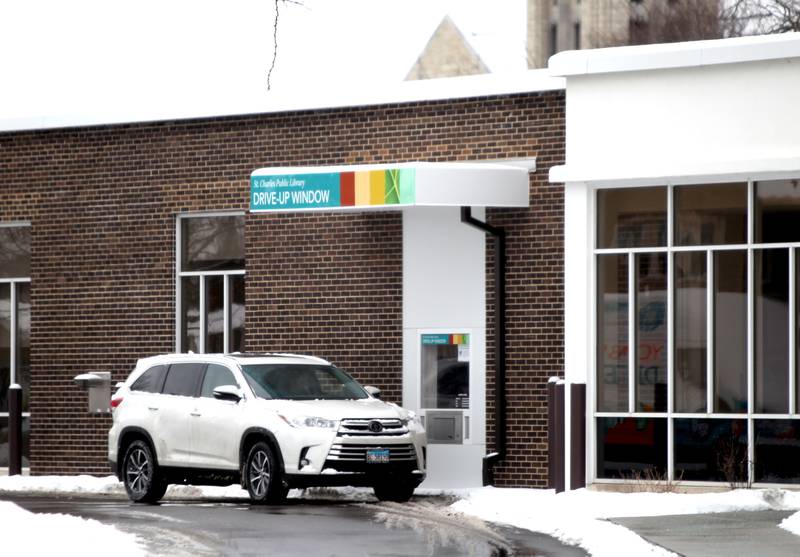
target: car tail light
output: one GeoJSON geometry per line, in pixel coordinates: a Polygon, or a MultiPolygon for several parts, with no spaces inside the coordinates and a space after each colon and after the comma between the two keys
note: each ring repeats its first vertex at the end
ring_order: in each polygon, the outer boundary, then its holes
{"type": "Polygon", "coordinates": [[[124,397],[120,396],[116,396],[111,399],[110,405],[112,410],[117,408],[122,402],[124,397]]]}

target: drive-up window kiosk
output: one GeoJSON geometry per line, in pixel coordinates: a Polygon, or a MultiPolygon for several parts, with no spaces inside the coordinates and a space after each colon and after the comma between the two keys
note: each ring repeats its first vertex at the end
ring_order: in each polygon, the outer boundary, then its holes
{"type": "Polygon", "coordinates": [[[486,233],[462,222],[461,208],[470,208],[473,218],[484,220],[486,207],[529,207],[529,175],[533,160],[521,164],[451,163],[407,163],[387,165],[258,169],[251,174],[250,212],[402,210],[403,216],[403,406],[420,413],[429,435],[427,487],[468,487],[482,484],[482,463],[486,453],[486,233]]]}
{"type": "Polygon", "coordinates": [[[419,410],[426,426],[429,444],[459,444],[470,438],[470,381],[469,334],[421,334],[421,362],[420,366],[421,384],[421,403],[419,410]]]}

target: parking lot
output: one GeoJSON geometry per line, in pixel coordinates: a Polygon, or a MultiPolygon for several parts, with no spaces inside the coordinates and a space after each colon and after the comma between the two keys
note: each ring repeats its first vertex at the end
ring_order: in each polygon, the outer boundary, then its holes
{"type": "Polygon", "coordinates": [[[138,505],[117,497],[68,498],[36,496],[5,496],[4,500],[10,500],[32,512],[65,513],[114,525],[126,532],[136,534],[145,545],[147,554],[171,557],[224,555],[229,556],[269,555],[274,556],[395,556],[424,555],[447,556],[486,556],[503,555],[569,557],[585,555],[581,550],[564,546],[550,537],[492,525],[450,513],[446,509],[446,500],[428,497],[415,499],[408,504],[354,502],[336,499],[291,499],[281,506],[254,506],[242,500],[167,500],[158,505],[138,505]]]}

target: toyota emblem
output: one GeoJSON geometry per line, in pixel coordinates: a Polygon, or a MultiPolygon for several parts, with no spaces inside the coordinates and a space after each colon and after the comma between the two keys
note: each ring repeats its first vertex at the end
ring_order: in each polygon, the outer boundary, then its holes
{"type": "Polygon", "coordinates": [[[369,430],[374,433],[379,433],[383,431],[383,428],[382,424],[378,421],[373,420],[369,424],[369,430]]]}

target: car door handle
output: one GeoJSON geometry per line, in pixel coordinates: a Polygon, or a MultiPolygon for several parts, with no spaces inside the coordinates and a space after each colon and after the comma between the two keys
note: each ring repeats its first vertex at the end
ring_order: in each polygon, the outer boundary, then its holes
{"type": "Polygon", "coordinates": [[[152,406],[148,406],[148,410],[155,411],[159,410],[159,408],[157,407],[152,406]]]}
{"type": "Polygon", "coordinates": [[[194,411],[189,413],[193,416],[201,416],[201,413],[197,411],[194,411]]]}

